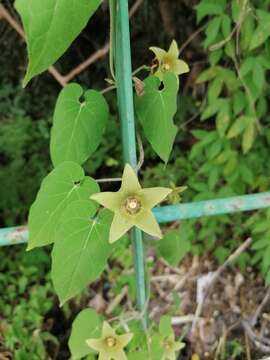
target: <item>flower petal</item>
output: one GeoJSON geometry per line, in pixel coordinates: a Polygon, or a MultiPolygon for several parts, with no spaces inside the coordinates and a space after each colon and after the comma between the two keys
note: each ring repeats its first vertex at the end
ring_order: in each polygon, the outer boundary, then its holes
{"type": "Polygon", "coordinates": [[[131,340],[133,337],[133,333],[125,333],[127,334],[119,335],[118,337],[122,347],[124,348],[131,340]]]}
{"type": "Polygon", "coordinates": [[[89,347],[99,352],[103,349],[104,345],[103,344],[103,340],[101,339],[87,339],[86,342],[89,347]]]}
{"type": "Polygon", "coordinates": [[[156,219],[150,210],[145,210],[140,215],[136,217],[135,224],[138,228],[151,235],[156,237],[161,238],[162,236],[162,234],[159,226],[156,220],[156,219]]]}
{"type": "Polygon", "coordinates": [[[176,360],[176,355],[174,351],[166,350],[165,350],[163,355],[162,360],[176,360]]]}
{"type": "Polygon", "coordinates": [[[116,213],[115,213],[111,226],[110,231],[110,235],[109,242],[112,243],[116,241],[124,235],[128,230],[132,228],[133,224],[134,225],[132,221],[128,219],[128,217],[118,212],[116,213]]]}
{"type": "Polygon", "coordinates": [[[167,359],[170,360],[176,360],[176,356],[175,352],[171,351],[173,352],[168,353],[167,355],[167,359]]]}
{"type": "Polygon", "coordinates": [[[175,40],[173,40],[168,51],[168,55],[175,59],[177,59],[179,55],[179,51],[177,43],[175,40]]]}
{"type": "Polygon", "coordinates": [[[98,360],[111,360],[111,356],[109,355],[108,354],[106,351],[101,351],[99,355],[98,360]]]}
{"type": "Polygon", "coordinates": [[[167,54],[168,53],[164,50],[158,47],[150,47],[149,50],[151,50],[155,55],[159,62],[161,62],[163,59],[167,54]]]}
{"type": "Polygon", "coordinates": [[[179,75],[182,74],[186,73],[190,71],[188,64],[182,60],[176,60],[174,66],[174,70],[175,74],[179,75]]]}
{"type": "Polygon", "coordinates": [[[102,338],[104,339],[111,336],[113,337],[117,336],[115,334],[115,330],[112,328],[108,322],[104,321],[103,323],[102,330],[102,338]]]}
{"type": "Polygon", "coordinates": [[[109,210],[115,211],[119,209],[121,201],[121,196],[116,192],[100,192],[102,193],[97,193],[90,196],[90,198],[94,200],[106,208],[111,209],[109,210]]]}
{"type": "Polygon", "coordinates": [[[125,194],[134,194],[140,190],[141,188],[141,186],[139,182],[136,174],[132,167],[128,164],[126,164],[124,170],[122,178],[122,182],[121,186],[120,191],[121,192],[125,194]]]}
{"type": "Polygon", "coordinates": [[[146,209],[150,209],[165,199],[172,191],[172,189],[163,187],[156,187],[152,188],[146,188],[141,190],[138,194],[140,196],[141,194],[143,201],[143,205],[146,209]]]}
{"type": "Polygon", "coordinates": [[[125,350],[120,349],[122,350],[116,351],[118,352],[114,354],[113,357],[114,360],[128,360],[128,359],[124,351],[125,350]]]}
{"type": "Polygon", "coordinates": [[[185,347],[185,343],[181,342],[175,342],[174,346],[174,350],[177,351],[178,351],[184,348],[185,347]]]}
{"type": "Polygon", "coordinates": [[[154,76],[158,77],[162,82],[164,77],[164,72],[159,68],[154,74],[154,76]]]}

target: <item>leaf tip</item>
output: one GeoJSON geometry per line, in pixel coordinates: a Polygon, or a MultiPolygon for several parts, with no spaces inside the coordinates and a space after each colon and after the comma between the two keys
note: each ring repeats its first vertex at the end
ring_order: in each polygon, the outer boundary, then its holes
{"type": "Polygon", "coordinates": [[[26,75],[24,79],[23,78],[22,87],[25,88],[26,88],[26,87],[28,84],[30,80],[26,75]]]}
{"type": "Polygon", "coordinates": [[[27,252],[31,251],[34,247],[29,244],[28,243],[26,250],[27,252]]]}

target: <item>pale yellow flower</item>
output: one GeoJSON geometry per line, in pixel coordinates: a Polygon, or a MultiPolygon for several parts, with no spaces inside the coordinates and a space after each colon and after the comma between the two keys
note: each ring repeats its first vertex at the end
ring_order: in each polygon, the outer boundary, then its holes
{"type": "Polygon", "coordinates": [[[87,345],[91,348],[99,353],[98,360],[128,360],[126,355],[124,349],[131,340],[133,336],[132,332],[121,335],[117,335],[114,329],[110,326],[108,322],[104,321],[103,325],[101,338],[97,339],[90,339],[86,340],[87,345]]]}
{"type": "Polygon", "coordinates": [[[162,360],[176,360],[176,353],[185,347],[185,344],[181,342],[175,341],[175,337],[174,334],[173,334],[168,337],[164,339],[163,343],[164,347],[164,351],[163,355],[162,360]]]}
{"type": "Polygon", "coordinates": [[[158,77],[162,82],[163,78],[163,77],[166,72],[171,72],[175,74],[176,76],[189,72],[189,67],[187,63],[182,60],[179,59],[179,51],[178,46],[175,40],[173,40],[168,51],[166,51],[163,49],[156,47],[150,47],[150,49],[155,55],[158,62],[158,66],[154,73],[154,75],[158,77]]]}
{"type": "Polygon", "coordinates": [[[149,188],[142,188],[134,171],[128,163],[124,169],[121,187],[118,192],[103,192],[92,195],[91,198],[103,206],[114,212],[114,216],[110,230],[109,242],[113,243],[121,237],[134,226],[155,237],[161,238],[162,234],[159,226],[151,210],[156,205],[166,198],[170,194],[172,190],[168,188],[159,187],[149,188]]]}

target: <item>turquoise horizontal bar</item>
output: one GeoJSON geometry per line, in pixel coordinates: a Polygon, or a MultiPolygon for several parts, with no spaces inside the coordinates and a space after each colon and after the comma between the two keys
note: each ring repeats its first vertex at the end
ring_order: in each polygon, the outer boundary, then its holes
{"type": "MultiPolygon", "coordinates": [[[[159,207],[154,209],[153,211],[156,218],[159,223],[163,223],[180,220],[195,218],[233,213],[260,209],[270,207],[270,192],[259,193],[226,198],[182,204],[159,207]]],[[[0,229],[0,246],[16,245],[27,242],[28,236],[28,232],[26,227],[20,226],[22,227],[13,227],[0,229]]]]}
{"type": "Polygon", "coordinates": [[[158,223],[164,223],[179,220],[195,218],[206,216],[211,216],[239,212],[247,211],[270,207],[270,191],[261,193],[218,199],[181,204],[161,207],[154,209],[154,214],[157,219],[158,223]]]}
{"type": "Polygon", "coordinates": [[[26,226],[20,226],[16,227],[12,227],[0,229],[0,246],[16,245],[19,244],[26,243],[28,239],[28,231],[26,226]]]}

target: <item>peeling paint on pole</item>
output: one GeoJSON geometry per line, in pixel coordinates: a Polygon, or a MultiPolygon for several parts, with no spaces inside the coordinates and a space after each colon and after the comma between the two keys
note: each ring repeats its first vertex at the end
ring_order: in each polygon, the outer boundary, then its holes
{"type": "Polygon", "coordinates": [[[20,227],[15,227],[0,229],[0,246],[4,246],[15,245],[19,244],[26,243],[28,239],[28,231],[26,226],[22,226],[20,227]]]}

